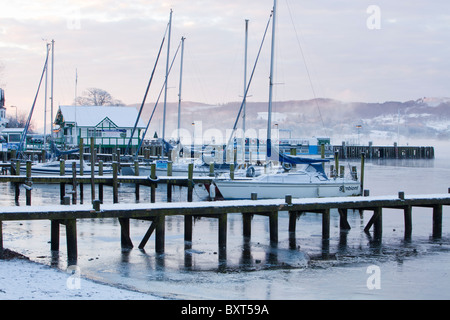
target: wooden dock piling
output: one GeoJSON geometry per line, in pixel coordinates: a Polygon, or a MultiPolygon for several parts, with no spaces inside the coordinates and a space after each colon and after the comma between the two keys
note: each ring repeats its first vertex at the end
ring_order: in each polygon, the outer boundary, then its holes
{"type": "MultiPolygon", "coordinates": [[[[151,235],[155,232],[155,251],[160,254],[165,252],[166,216],[175,215],[184,216],[184,233],[185,249],[192,249],[193,217],[204,217],[216,219],[218,226],[218,238],[219,260],[223,261],[226,257],[228,222],[228,214],[238,213],[242,215],[243,235],[244,241],[248,242],[252,232],[252,216],[261,215],[268,217],[269,231],[268,238],[272,246],[277,246],[279,239],[278,216],[286,211],[289,215],[289,246],[295,249],[295,234],[298,217],[305,213],[316,213],[322,215],[322,245],[325,252],[328,247],[331,233],[330,219],[331,209],[337,209],[339,216],[339,229],[346,232],[351,229],[347,219],[348,210],[370,211],[374,212],[363,231],[370,233],[372,229],[375,240],[381,240],[383,227],[382,222],[384,208],[391,208],[403,210],[405,230],[405,239],[410,239],[412,234],[412,207],[432,207],[433,238],[438,239],[442,237],[443,206],[450,205],[450,194],[423,196],[409,196],[401,191],[396,196],[374,197],[365,192],[365,197],[294,199],[289,194],[283,199],[257,200],[257,193],[252,194],[252,201],[229,201],[192,203],[193,184],[211,181],[211,177],[193,177],[193,164],[189,164],[189,173],[187,178],[173,177],[171,175],[155,177],[156,165],[153,164],[151,177],[131,176],[118,176],[118,161],[113,162],[113,176],[77,176],[74,169],[72,177],[64,175],[64,161],[61,161],[60,177],[34,177],[28,173],[24,176],[1,176],[0,181],[9,181],[17,185],[25,183],[38,183],[49,181],[62,185],[68,183],[73,185],[72,200],[73,205],[69,207],[70,197],[65,195],[61,188],[61,202],[68,205],[44,208],[31,206],[31,189],[27,200],[28,210],[18,207],[0,207],[0,249],[3,250],[2,235],[2,222],[9,220],[27,220],[42,219],[51,221],[51,251],[59,250],[59,226],[65,224],[68,255],[70,261],[76,260],[77,252],[77,219],[94,218],[118,218],[121,230],[121,243],[123,248],[132,249],[133,245],[131,240],[130,219],[146,220],[151,223],[139,246],[140,250],[144,248],[151,235]],[[118,207],[118,187],[122,182],[148,186],[152,189],[151,203],[137,203],[118,207]],[[99,199],[92,198],[91,206],[76,205],[77,185],[85,183],[105,184],[113,187],[113,204],[103,204],[103,196],[99,188],[99,199]],[[155,202],[156,185],[162,183],[183,186],[188,188],[188,202],[159,204],[155,202]]],[[[139,189],[136,190],[136,199],[139,200],[139,189]]]]}

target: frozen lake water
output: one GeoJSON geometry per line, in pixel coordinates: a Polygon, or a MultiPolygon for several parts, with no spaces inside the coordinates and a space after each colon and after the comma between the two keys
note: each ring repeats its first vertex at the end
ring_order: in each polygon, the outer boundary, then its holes
{"type": "MultiPolygon", "coordinates": [[[[328,247],[323,246],[321,235],[321,215],[310,213],[303,215],[297,223],[295,245],[289,242],[287,213],[279,212],[279,242],[276,247],[270,246],[268,217],[254,216],[252,223],[252,236],[249,242],[244,241],[242,235],[242,219],[240,214],[229,214],[226,257],[219,255],[217,244],[217,220],[202,218],[194,223],[192,247],[186,250],[183,238],[184,218],[175,216],[166,218],[166,246],[164,255],[155,254],[153,236],[143,251],[136,248],[151,222],[132,219],[130,228],[134,249],[122,250],[120,244],[120,225],[116,219],[79,220],[77,225],[78,237],[78,266],[82,276],[123,287],[150,293],[163,298],[188,299],[449,299],[450,227],[448,216],[450,209],[444,206],[442,239],[432,240],[432,211],[428,208],[413,208],[413,229],[411,241],[405,241],[403,235],[403,211],[383,209],[383,237],[381,243],[375,242],[362,230],[373,213],[349,212],[350,232],[340,232],[337,212],[331,212],[331,232],[328,247]]],[[[384,161],[373,162],[367,161],[365,169],[365,189],[369,189],[371,195],[396,195],[399,190],[409,194],[446,193],[449,187],[450,165],[447,159],[432,160],[384,161]]],[[[4,222],[4,246],[28,256],[31,260],[63,269],[67,268],[64,228],[61,228],[60,253],[50,252],[50,223],[46,221],[23,221],[19,222],[4,222]]],[[[59,200],[59,186],[36,186],[33,190],[33,204],[49,204],[59,200]]],[[[7,184],[0,184],[1,197],[0,205],[14,205],[12,188],[7,184]]],[[[134,202],[134,186],[122,185],[119,202],[134,202]]],[[[184,201],[187,197],[184,189],[174,188],[173,201],[184,201]]],[[[205,200],[208,194],[202,189],[197,187],[194,193],[196,200],[205,200]]],[[[141,202],[149,202],[149,192],[141,186],[141,202]]],[[[158,201],[165,201],[165,187],[158,187],[158,201]]],[[[109,189],[105,187],[105,201],[113,201],[109,189]]],[[[85,197],[90,198],[89,186],[85,186],[85,197]]]]}

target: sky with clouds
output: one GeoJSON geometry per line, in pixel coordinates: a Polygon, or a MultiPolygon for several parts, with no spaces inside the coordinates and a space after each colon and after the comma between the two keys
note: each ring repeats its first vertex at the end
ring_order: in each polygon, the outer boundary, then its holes
{"type": "MultiPolygon", "coordinates": [[[[182,36],[186,37],[184,55],[182,100],[214,104],[240,100],[243,93],[245,19],[249,19],[248,65],[248,80],[273,4],[273,0],[194,0],[190,1],[138,0],[123,1],[109,0],[16,0],[12,1],[0,0],[0,86],[5,90],[7,107],[13,105],[27,114],[34,99],[45,58],[47,41],[55,40],[54,109],[60,104],[72,104],[76,91],[80,96],[86,88],[95,87],[104,89],[126,104],[141,103],[172,8],[173,13],[170,55],[171,60],[182,36]],[[78,74],[78,85],[74,86],[76,70],[78,74]]],[[[400,0],[396,1],[380,0],[278,0],[276,29],[275,100],[296,100],[322,97],[348,101],[380,102],[388,100],[404,101],[427,96],[450,96],[448,89],[450,74],[450,2],[445,0],[400,0]]],[[[268,101],[268,92],[271,33],[266,38],[249,93],[251,101],[268,101]]],[[[165,71],[166,53],[164,48],[147,101],[155,101],[162,85],[165,71]]],[[[179,52],[169,78],[168,101],[178,101],[180,58],[179,52]]],[[[38,102],[37,117],[43,114],[43,89],[38,102]]]]}

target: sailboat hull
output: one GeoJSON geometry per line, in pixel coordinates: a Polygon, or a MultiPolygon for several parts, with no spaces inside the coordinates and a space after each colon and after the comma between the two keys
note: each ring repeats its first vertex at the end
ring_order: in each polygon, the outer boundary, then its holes
{"type": "Polygon", "coordinates": [[[250,180],[217,180],[214,182],[223,198],[227,200],[242,199],[251,199],[251,194],[256,193],[258,199],[274,199],[283,198],[287,195],[290,195],[294,198],[336,197],[355,196],[361,195],[361,190],[360,183],[356,181],[347,181],[331,180],[326,182],[316,183],[256,183],[250,180]]]}

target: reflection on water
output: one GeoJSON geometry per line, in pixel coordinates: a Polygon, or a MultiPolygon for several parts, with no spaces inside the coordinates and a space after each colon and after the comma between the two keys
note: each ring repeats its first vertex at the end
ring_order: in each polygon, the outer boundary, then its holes
{"type": "Polygon", "coordinates": [[[421,159],[366,159],[366,163],[382,166],[406,167],[417,168],[431,168],[435,167],[435,159],[427,159],[429,160],[421,159]]]}
{"type": "MultiPolygon", "coordinates": [[[[227,248],[221,250],[218,245],[218,220],[211,218],[194,219],[192,242],[184,242],[184,217],[172,216],[166,218],[165,251],[162,255],[155,252],[154,234],[143,249],[137,248],[149,227],[150,221],[130,220],[131,239],[134,245],[133,249],[122,249],[120,243],[120,225],[117,219],[95,219],[77,220],[79,265],[82,276],[147,292],[167,298],[234,299],[269,299],[414,298],[449,298],[448,287],[450,280],[437,270],[447,267],[450,257],[448,208],[444,208],[443,233],[440,239],[432,239],[432,210],[428,208],[413,208],[413,236],[405,239],[403,210],[383,209],[383,233],[381,239],[375,239],[372,233],[363,231],[373,212],[348,211],[348,219],[351,229],[344,231],[339,230],[339,214],[332,210],[330,218],[330,239],[322,239],[322,218],[320,214],[306,213],[298,219],[296,233],[288,233],[289,218],[286,212],[279,212],[279,241],[275,244],[270,242],[268,217],[255,215],[252,220],[252,234],[249,239],[242,236],[242,218],[240,214],[228,214],[227,248]],[[381,265],[383,274],[382,291],[369,291],[366,286],[367,265],[381,265]],[[411,286],[422,286],[422,291],[411,290],[411,286]],[[432,282],[436,293],[430,292],[428,287],[432,282]]],[[[421,193],[446,193],[449,179],[442,172],[450,173],[450,166],[438,161],[420,160],[413,166],[403,163],[383,163],[367,163],[365,187],[374,195],[396,194],[401,190],[408,194],[421,193]]],[[[33,260],[63,269],[67,268],[65,229],[61,227],[60,252],[50,251],[50,221],[24,221],[20,222],[4,222],[4,246],[29,256],[33,260]]],[[[59,186],[44,186],[34,185],[32,205],[59,202],[59,186]]],[[[0,205],[14,205],[14,188],[8,184],[0,184],[0,205]]],[[[134,185],[121,185],[118,202],[135,202],[134,185]]],[[[185,201],[187,197],[185,188],[173,187],[173,201],[185,201]]],[[[207,200],[207,194],[202,188],[195,188],[194,200],[207,200]]],[[[150,190],[141,186],[140,202],[150,202],[150,190]]],[[[156,202],[166,201],[166,188],[159,185],[156,202]]],[[[104,187],[104,202],[112,202],[111,188],[104,187]]],[[[85,201],[90,201],[90,190],[87,184],[84,189],[85,201]]],[[[24,206],[24,193],[22,189],[20,205],[24,206]]]]}

